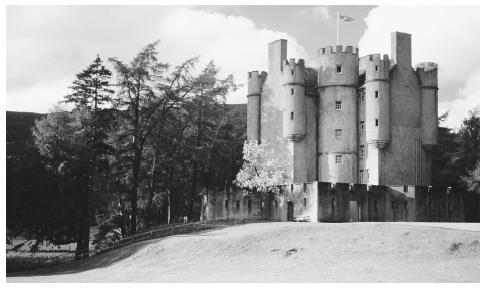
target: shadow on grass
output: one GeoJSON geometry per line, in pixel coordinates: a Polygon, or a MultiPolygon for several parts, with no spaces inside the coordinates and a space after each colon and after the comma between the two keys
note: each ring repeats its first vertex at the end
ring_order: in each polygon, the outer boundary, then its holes
{"type": "Polygon", "coordinates": [[[25,271],[7,273],[6,277],[19,277],[38,276],[57,275],[77,273],[93,269],[107,267],[131,256],[151,243],[157,242],[170,237],[210,236],[205,233],[221,230],[228,227],[253,223],[256,222],[264,222],[262,221],[221,221],[213,224],[215,224],[219,226],[203,225],[194,231],[187,233],[176,234],[168,236],[138,242],[102,253],[83,260],[69,262],[37,269],[25,271]]]}

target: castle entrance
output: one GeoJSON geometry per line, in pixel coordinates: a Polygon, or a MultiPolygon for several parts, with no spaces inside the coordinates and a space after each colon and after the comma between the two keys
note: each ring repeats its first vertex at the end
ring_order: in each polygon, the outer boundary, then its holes
{"type": "Polygon", "coordinates": [[[360,222],[361,220],[361,206],[359,202],[360,201],[349,201],[349,222],[360,222]]]}
{"type": "Polygon", "coordinates": [[[287,221],[293,221],[294,215],[294,203],[291,201],[287,201],[287,221]]]}

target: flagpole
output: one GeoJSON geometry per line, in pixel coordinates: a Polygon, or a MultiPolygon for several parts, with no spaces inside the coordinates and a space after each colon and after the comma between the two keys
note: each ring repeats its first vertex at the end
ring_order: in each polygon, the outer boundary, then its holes
{"type": "Polygon", "coordinates": [[[337,12],[336,25],[336,46],[339,45],[339,12],[337,12]]]}

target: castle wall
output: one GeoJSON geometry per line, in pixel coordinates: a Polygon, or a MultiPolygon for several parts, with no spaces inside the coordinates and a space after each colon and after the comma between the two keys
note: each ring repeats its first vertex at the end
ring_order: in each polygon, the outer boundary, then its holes
{"type": "Polygon", "coordinates": [[[429,183],[423,183],[422,175],[423,171],[423,158],[424,152],[419,142],[421,142],[420,97],[419,85],[417,77],[411,65],[411,40],[409,34],[401,33],[397,32],[392,34],[392,62],[397,63],[390,73],[390,109],[391,131],[391,141],[388,147],[384,151],[384,164],[380,172],[380,184],[385,185],[410,185],[431,184],[429,183]]]}
{"type": "Polygon", "coordinates": [[[318,99],[317,95],[312,95],[306,94],[306,137],[304,138],[305,152],[305,161],[304,166],[307,172],[307,178],[304,182],[308,182],[317,181],[317,145],[318,113],[317,109],[318,105],[318,99]]]}
{"type": "MultiPolygon", "coordinates": [[[[271,144],[272,149],[274,149],[276,155],[280,155],[282,163],[286,163],[288,157],[294,155],[292,146],[284,139],[283,132],[283,122],[284,98],[285,92],[283,84],[283,63],[287,56],[287,41],[281,39],[268,44],[268,74],[263,84],[261,98],[261,140],[271,144]]],[[[287,171],[292,171],[291,166],[289,166],[287,171]]]]}
{"type": "Polygon", "coordinates": [[[355,184],[320,182],[315,182],[292,184],[282,188],[282,193],[278,195],[255,196],[248,196],[241,190],[235,189],[227,193],[223,191],[209,190],[207,195],[208,201],[206,220],[217,219],[266,219],[276,221],[288,221],[294,219],[303,219],[307,218],[309,222],[332,222],[337,223],[354,221],[369,222],[461,222],[465,221],[464,202],[464,194],[459,191],[447,189],[446,187],[409,186],[392,186],[355,184]],[[289,217],[289,207],[293,207],[292,213],[294,217],[289,217]]]}
{"type": "Polygon", "coordinates": [[[358,51],[349,46],[343,51],[342,46],[337,46],[320,49],[318,59],[319,69],[318,79],[319,95],[318,160],[318,181],[357,183],[357,171],[358,166],[357,151],[358,140],[357,131],[357,118],[356,89],[358,82],[358,51]]]}

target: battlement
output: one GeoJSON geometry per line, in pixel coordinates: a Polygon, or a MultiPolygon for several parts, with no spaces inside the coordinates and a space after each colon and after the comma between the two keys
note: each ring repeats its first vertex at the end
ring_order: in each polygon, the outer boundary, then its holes
{"type": "Polygon", "coordinates": [[[248,91],[247,96],[260,96],[263,83],[268,75],[267,72],[263,71],[260,74],[259,71],[250,71],[252,72],[248,72],[248,91]]]}
{"type": "Polygon", "coordinates": [[[416,65],[416,70],[423,70],[424,72],[428,72],[433,70],[437,70],[438,68],[438,64],[433,62],[421,62],[416,65]]]}
{"type": "Polygon", "coordinates": [[[284,60],[283,63],[283,77],[284,85],[304,85],[305,83],[305,61],[299,58],[297,62],[295,58],[290,58],[292,59],[284,60]]]}
{"type": "Polygon", "coordinates": [[[295,60],[297,59],[293,58],[291,58],[287,60],[284,60],[284,65],[293,66],[297,66],[297,65],[301,66],[305,66],[305,61],[302,59],[298,59],[297,63],[295,60]]]}
{"type": "Polygon", "coordinates": [[[343,52],[343,47],[342,45],[338,45],[336,46],[328,46],[324,48],[320,48],[319,51],[319,55],[327,55],[340,53],[344,53],[358,55],[359,53],[359,49],[356,47],[350,46],[346,46],[345,50],[343,52]]]}
{"type": "Polygon", "coordinates": [[[267,72],[263,71],[261,73],[258,71],[250,71],[252,72],[248,72],[248,79],[260,79],[264,80],[268,74],[267,72]]]}
{"type": "Polygon", "coordinates": [[[370,54],[359,58],[360,67],[363,63],[370,62],[377,63],[383,61],[389,61],[390,59],[388,54],[384,54],[382,60],[381,54],[377,53],[378,54],[370,54]]]}
{"type": "Polygon", "coordinates": [[[336,47],[330,46],[320,49],[318,53],[318,87],[322,87],[339,85],[350,86],[357,86],[358,82],[358,67],[359,63],[358,54],[358,49],[351,46],[347,46],[344,51],[342,45],[337,45],[336,47]]]}
{"type": "Polygon", "coordinates": [[[384,54],[382,58],[380,54],[371,54],[360,58],[359,61],[359,65],[360,71],[364,72],[366,76],[366,81],[381,80],[388,80],[389,78],[390,59],[388,55],[384,54]]]}
{"type": "Polygon", "coordinates": [[[416,73],[419,80],[419,82],[422,88],[437,88],[438,86],[438,66],[436,63],[430,62],[423,62],[416,65],[416,73]]]}

